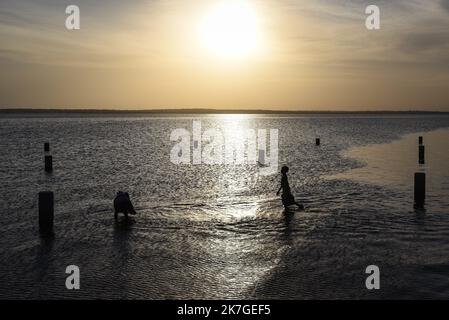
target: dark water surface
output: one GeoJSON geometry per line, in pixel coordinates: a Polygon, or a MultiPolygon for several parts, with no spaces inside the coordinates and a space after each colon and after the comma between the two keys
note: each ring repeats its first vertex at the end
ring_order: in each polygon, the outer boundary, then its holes
{"type": "Polygon", "coordinates": [[[449,298],[449,168],[447,164],[449,133],[449,116],[369,116],[346,115],[312,117],[240,116],[198,116],[147,118],[0,118],[0,220],[0,298],[99,298],[152,299],[175,298],[199,299],[230,298],[338,299],[357,298],[449,298]],[[279,175],[261,176],[256,165],[175,165],[170,160],[170,132],[179,127],[191,131],[193,119],[202,121],[203,128],[230,129],[238,133],[246,129],[279,129],[279,163],[290,167],[290,183],[296,197],[306,205],[306,211],[286,216],[276,193],[280,179],[279,175]],[[37,221],[37,195],[42,189],[55,192],[55,238],[48,241],[39,237],[37,221]],[[117,226],[113,223],[112,200],[117,190],[129,191],[138,212],[133,224],[117,226]],[[413,210],[413,173],[418,170],[429,172],[429,194],[425,212],[413,210]],[[373,263],[381,268],[381,290],[373,292],[365,288],[365,268],[373,263]],[[70,291],[65,288],[65,267],[76,264],[81,269],[81,291],[70,291]],[[417,145],[416,132],[424,132],[429,162],[423,167],[415,167],[417,145]],[[47,175],[43,169],[43,144],[50,140],[55,172],[47,175]],[[317,135],[323,141],[320,147],[314,146],[317,135]]]}

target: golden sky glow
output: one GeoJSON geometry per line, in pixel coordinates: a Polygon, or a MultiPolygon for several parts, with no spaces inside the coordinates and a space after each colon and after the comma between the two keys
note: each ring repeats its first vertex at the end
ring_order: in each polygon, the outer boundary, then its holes
{"type": "Polygon", "coordinates": [[[449,110],[449,6],[445,0],[414,0],[378,1],[381,11],[381,31],[368,31],[365,27],[365,9],[370,1],[232,0],[202,0],[72,1],[81,9],[81,30],[69,31],[65,29],[65,4],[55,0],[20,1],[4,0],[0,4],[0,107],[111,108],[133,109],[146,108],[223,108],[313,110],[449,110]]]}

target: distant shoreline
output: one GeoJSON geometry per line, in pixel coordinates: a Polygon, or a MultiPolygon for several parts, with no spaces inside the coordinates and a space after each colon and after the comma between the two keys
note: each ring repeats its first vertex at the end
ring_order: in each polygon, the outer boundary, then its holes
{"type": "Polygon", "coordinates": [[[449,112],[443,111],[424,111],[420,110],[416,111],[389,111],[385,110],[373,111],[351,111],[347,110],[341,111],[328,111],[306,110],[282,110],[244,109],[240,110],[228,109],[146,109],[142,110],[108,109],[38,109],[28,108],[24,109],[20,108],[16,109],[11,108],[9,109],[0,109],[0,115],[27,114],[35,114],[37,115],[52,114],[56,115],[69,114],[102,115],[120,115],[129,114],[144,115],[177,114],[266,114],[289,115],[311,115],[315,114],[319,115],[336,114],[342,115],[349,114],[372,115],[384,114],[393,115],[449,115],[449,112]]]}

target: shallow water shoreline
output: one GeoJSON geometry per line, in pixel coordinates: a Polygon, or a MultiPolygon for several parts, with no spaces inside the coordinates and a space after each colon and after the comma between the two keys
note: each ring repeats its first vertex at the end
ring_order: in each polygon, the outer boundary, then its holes
{"type": "Polygon", "coordinates": [[[402,189],[348,179],[327,180],[322,178],[362,167],[360,159],[342,157],[342,151],[352,147],[363,148],[377,144],[395,144],[402,135],[414,132],[428,132],[449,125],[449,118],[440,117],[360,118],[343,117],[275,118],[207,118],[205,124],[216,127],[233,125],[236,130],[273,127],[280,129],[280,162],[291,167],[290,182],[296,198],[306,205],[306,211],[286,216],[275,193],[280,179],[277,175],[255,179],[256,170],[237,166],[173,166],[169,160],[170,142],[167,137],[172,129],[191,125],[191,119],[35,119],[2,119],[1,134],[6,137],[0,144],[5,153],[0,155],[3,166],[0,204],[9,213],[1,215],[0,257],[5,263],[0,266],[0,297],[11,299],[230,299],[234,298],[317,299],[441,297],[448,293],[434,280],[446,267],[445,260],[449,253],[445,232],[448,225],[446,198],[431,203],[425,215],[414,211],[410,203],[410,194],[402,189]],[[55,237],[51,240],[40,239],[36,221],[36,191],[45,189],[55,190],[55,237]],[[129,191],[139,214],[132,225],[121,227],[113,224],[112,199],[117,190],[129,191]],[[369,294],[363,286],[365,275],[362,268],[374,263],[380,263],[385,281],[381,292],[369,294]],[[72,264],[80,265],[83,291],[73,292],[65,290],[65,267],[72,264]],[[50,140],[56,168],[52,174],[44,174],[41,167],[42,141],[50,140]],[[318,134],[323,144],[318,148],[313,141],[318,134]],[[383,199],[374,206],[371,199],[383,199]],[[414,285],[411,276],[419,283],[414,285]]]}

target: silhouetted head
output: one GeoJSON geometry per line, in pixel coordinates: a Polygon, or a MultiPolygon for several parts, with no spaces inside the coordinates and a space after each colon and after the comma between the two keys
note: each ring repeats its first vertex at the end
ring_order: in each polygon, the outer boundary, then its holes
{"type": "Polygon", "coordinates": [[[118,191],[116,195],[116,197],[124,197],[129,198],[129,194],[127,192],[119,191],[118,191]]]}
{"type": "Polygon", "coordinates": [[[281,173],[284,174],[286,174],[289,170],[290,169],[286,166],[283,166],[281,169],[281,173]]]}

